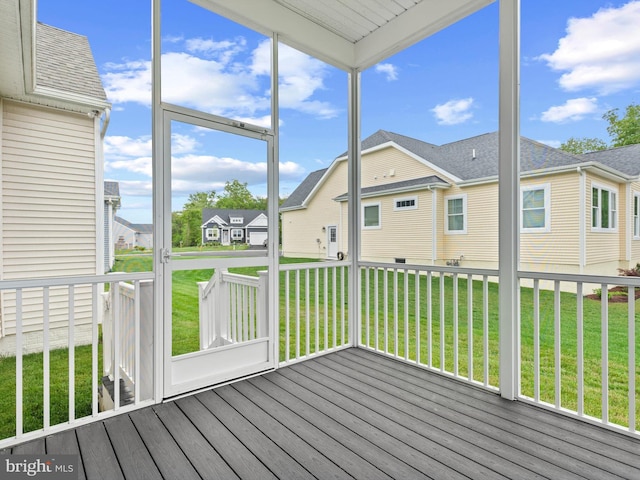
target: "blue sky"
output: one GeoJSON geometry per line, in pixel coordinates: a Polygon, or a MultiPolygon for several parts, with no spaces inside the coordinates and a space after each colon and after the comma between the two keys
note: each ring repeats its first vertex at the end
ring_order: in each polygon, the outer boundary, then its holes
{"type": "MultiPolygon", "coordinates": [[[[640,0],[609,1],[599,0],[522,0],[521,130],[524,136],[556,146],[570,137],[596,137],[609,140],[602,114],[613,107],[622,110],[630,103],[639,103],[640,79],[640,0]]],[[[498,114],[498,4],[494,4],[362,73],[362,132],[364,138],[381,128],[437,144],[442,144],[497,130],[498,114]]],[[[44,23],[87,36],[114,111],[105,141],[105,179],[119,181],[122,197],[120,215],[132,222],[151,222],[150,69],[150,1],[111,0],[105,3],[82,0],[38,0],[38,19],[44,23]]],[[[165,0],[163,22],[163,97],[167,101],[232,118],[268,125],[269,117],[268,39],[182,0],[165,0]]],[[[281,153],[281,194],[287,196],[309,172],[328,166],[332,159],[346,150],[347,100],[347,75],[342,71],[285,47],[281,52],[281,153]]],[[[221,192],[225,181],[235,179],[248,183],[254,194],[265,195],[266,165],[262,145],[237,141],[187,125],[175,125],[173,141],[174,210],[189,193],[211,189],[221,192]]]]}

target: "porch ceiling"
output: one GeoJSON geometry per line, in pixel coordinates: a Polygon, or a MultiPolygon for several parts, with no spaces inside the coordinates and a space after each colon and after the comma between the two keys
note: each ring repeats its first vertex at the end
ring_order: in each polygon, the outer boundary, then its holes
{"type": "Polygon", "coordinates": [[[191,0],[192,2],[268,36],[278,33],[282,42],[340,68],[347,70],[354,68],[363,70],[377,63],[492,3],[495,0],[384,0],[285,0],[191,0]]]}

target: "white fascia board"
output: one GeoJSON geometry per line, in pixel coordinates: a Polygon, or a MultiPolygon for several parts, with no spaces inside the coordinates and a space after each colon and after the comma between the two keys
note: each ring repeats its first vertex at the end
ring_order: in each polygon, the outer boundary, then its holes
{"type": "MultiPolygon", "coordinates": [[[[362,156],[371,153],[391,147],[400,151],[426,166],[432,169],[438,173],[450,179],[455,183],[460,183],[463,181],[458,177],[438,166],[417,155],[392,141],[389,141],[362,151],[362,156]]],[[[336,161],[343,161],[347,159],[347,156],[337,158],[336,161]]]]}
{"type": "MultiPolygon", "coordinates": [[[[519,178],[523,179],[540,177],[570,172],[577,172],[580,170],[591,170],[595,172],[599,175],[618,183],[624,183],[637,180],[637,177],[627,175],[612,168],[595,162],[585,162],[578,164],[534,170],[521,173],[519,178]]],[[[486,177],[460,182],[456,185],[462,188],[467,187],[485,184],[494,183],[498,181],[498,175],[486,177]]]]}
{"type": "MultiPolygon", "coordinates": [[[[338,164],[338,163],[344,159],[335,159],[332,163],[327,169],[320,179],[316,184],[311,191],[304,200],[301,205],[279,210],[282,211],[290,211],[299,209],[306,208],[309,203],[313,197],[317,192],[321,186],[331,174],[338,164]]],[[[346,160],[346,157],[343,158],[346,160]]]]}
{"type": "Polygon", "coordinates": [[[72,105],[82,112],[87,111],[96,110],[103,111],[112,106],[108,101],[88,96],[60,90],[48,87],[36,86],[31,95],[36,97],[72,105]]]}
{"type": "Polygon", "coordinates": [[[222,226],[222,224],[227,224],[217,215],[216,215],[205,222],[201,225],[201,228],[203,228],[208,224],[212,222],[222,226]]]}
{"type": "MultiPolygon", "coordinates": [[[[401,187],[392,189],[366,193],[361,193],[361,198],[372,198],[385,196],[390,195],[395,195],[401,193],[405,193],[418,191],[425,190],[434,190],[438,189],[445,190],[450,188],[452,186],[439,183],[435,184],[419,185],[407,187],[401,187]]],[[[343,195],[333,198],[334,201],[339,202],[345,202],[349,199],[347,197],[339,198],[343,195]]]]}
{"type": "Polygon", "coordinates": [[[355,50],[355,67],[361,70],[368,68],[414,44],[423,39],[455,23],[494,2],[496,0],[431,0],[418,3],[356,43],[355,50]]]}
{"type": "Polygon", "coordinates": [[[355,66],[355,45],[347,40],[274,1],[260,0],[189,0],[193,3],[270,37],[277,32],[280,41],[305,53],[344,70],[348,71],[355,66]]]}
{"type": "Polygon", "coordinates": [[[293,206],[291,207],[280,208],[278,212],[282,213],[299,210],[303,210],[307,208],[306,206],[293,206]]]}

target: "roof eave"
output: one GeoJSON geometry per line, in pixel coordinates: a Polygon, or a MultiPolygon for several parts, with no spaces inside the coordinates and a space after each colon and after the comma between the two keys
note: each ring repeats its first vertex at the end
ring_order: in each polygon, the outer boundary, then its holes
{"type": "MultiPolygon", "coordinates": [[[[440,189],[444,190],[452,187],[449,184],[437,183],[429,184],[401,187],[385,190],[381,190],[373,192],[363,193],[361,194],[361,198],[372,198],[380,196],[402,193],[406,193],[423,190],[429,190],[440,189]]],[[[348,196],[343,194],[332,199],[338,202],[343,202],[348,200],[348,196]]]]}

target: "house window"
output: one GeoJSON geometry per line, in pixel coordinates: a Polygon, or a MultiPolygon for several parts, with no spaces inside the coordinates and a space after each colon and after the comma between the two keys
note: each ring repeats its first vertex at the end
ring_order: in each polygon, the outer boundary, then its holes
{"type": "Polygon", "coordinates": [[[415,197],[410,197],[394,199],[394,211],[408,210],[417,209],[417,197],[413,196],[415,197]]]}
{"type": "Polygon", "coordinates": [[[241,229],[232,229],[231,232],[231,236],[232,240],[242,240],[243,236],[243,230],[241,229]]]}
{"type": "Polygon", "coordinates": [[[532,232],[550,232],[550,184],[544,185],[528,186],[521,188],[521,229],[523,233],[532,232]]]}
{"type": "Polygon", "coordinates": [[[373,204],[364,204],[362,216],[363,220],[363,229],[374,229],[381,228],[380,213],[380,203],[373,204]]]}
{"type": "Polygon", "coordinates": [[[212,228],[207,228],[206,231],[206,238],[209,240],[218,240],[219,238],[219,229],[216,227],[212,228]]]}
{"type": "Polygon", "coordinates": [[[633,200],[633,235],[634,239],[640,239],[640,193],[634,193],[633,200]]]}
{"type": "Polygon", "coordinates": [[[617,229],[617,192],[605,187],[594,184],[592,186],[592,231],[612,231],[617,229]]]}
{"type": "Polygon", "coordinates": [[[446,218],[445,228],[445,232],[451,234],[466,234],[466,204],[467,202],[466,195],[460,195],[458,196],[445,197],[445,205],[446,210],[445,214],[446,218]]]}
{"type": "Polygon", "coordinates": [[[242,224],[243,222],[243,217],[230,217],[230,223],[233,224],[242,224]]]}

